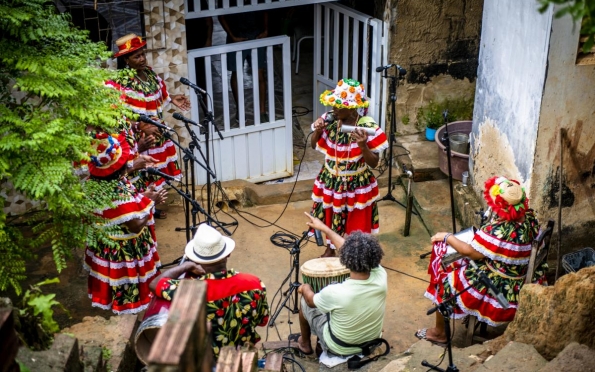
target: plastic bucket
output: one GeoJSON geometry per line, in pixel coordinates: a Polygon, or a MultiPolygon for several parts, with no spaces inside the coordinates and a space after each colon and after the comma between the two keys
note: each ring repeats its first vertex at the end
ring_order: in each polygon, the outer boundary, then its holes
{"type": "Polygon", "coordinates": [[[425,133],[426,137],[426,139],[430,141],[434,141],[435,140],[435,136],[437,129],[433,129],[426,127],[425,133]]]}
{"type": "Polygon", "coordinates": [[[449,135],[449,138],[451,150],[463,154],[469,154],[469,135],[464,133],[455,133],[449,135]]]}

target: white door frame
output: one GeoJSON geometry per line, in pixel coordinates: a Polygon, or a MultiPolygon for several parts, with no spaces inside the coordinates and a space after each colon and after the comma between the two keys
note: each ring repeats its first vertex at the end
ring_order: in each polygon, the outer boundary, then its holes
{"type": "Polygon", "coordinates": [[[340,78],[353,78],[365,85],[367,95],[370,99],[369,115],[375,117],[384,130],[385,110],[381,110],[382,104],[386,99],[386,87],[383,83],[381,74],[376,72],[375,68],[386,64],[388,47],[385,42],[387,36],[385,32],[386,28],[382,21],[337,3],[315,4],[314,17],[314,70],[313,105],[315,117],[319,116],[328,109],[321,105],[319,101],[319,96],[325,89],[333,89],[340,78]],[[362,38],[365,42],[360,41],[360,29],[362,38]],[[340,33],[349,37],[339,37],[340,33]]]}
{"type": "MultiPolygon", "coordinates": [[[[220,140],[211,124],[210,128],[211,152],[210,165],[217,175],[217,180],[222,181],[245,179],[252,182],[261,182],[293,175],[291,68],[290,38],[286,36],[273,37],[191,50],[188,53],[189,80],[196,82],[195,58],[205,57],[206,92],[213,92],[214,79],[221,79],[223,112],[214,112],[215,116],[223,118],[223,130],[221,130],[224,139],[220,140]],[[238,89],[239,126],[232,129],[231,122],[229,91],[230,87],[227,68],[227,53],[236,51],[236,66],[243,66],[242,51],[250,51],[252,62],[251,66],[253,102],[245,102],[243,89],[238,89]],[[266,76],[269,122],[261,123],[259,107],[258,48],[266,48],[266,76]],[[283,86],[282,95],[283,113],[281,117],[275,117],[275,72],[277,78],[281,78],[283,86]],[[282,63],[279,71],[275,71],[273,46],[281,46],[282,63]],[[246,125],[246,106],[254,105],[254,124],[246,125]],[[216,61],[212,58],[219,56],[220,60],[216,61]]],[[[198,123],[202,123],[199,103],[196,95],[191,93],[191,118],[198,123]]],[[[197,184],[206,184],[206,172],[200,167],[196,167],[197,184]]],[[[243,68],[237,68],[238,87],[243,87],[244,75],[243,68]]],[[[203,152],[206,148],[205,137],[195,130],[200,140],[203,152]]],[[[215,111],[212,102],[208,102],[210,111],[215,111]]]]}
{"type": "Polygon", "coordinates": [[[185,19],[188,19],[206,17],[210,17],[229,14],[249,12],[266,10],[305,5],[327,2],[331,2],[336,0],[277,0],[273,2],[272,0],[267,0],[263,3],[258,3],[258,0],[250,0],[247,5],[240,5],[230,6],[230,0],[223,0],[220,4],[215,0],[208,0],[207,6],[205,9],[201,9],[201,0],[185,0],[185,9],[190,9],[189,3],[192,3],[194,11],[186,11],[185,19]]]}

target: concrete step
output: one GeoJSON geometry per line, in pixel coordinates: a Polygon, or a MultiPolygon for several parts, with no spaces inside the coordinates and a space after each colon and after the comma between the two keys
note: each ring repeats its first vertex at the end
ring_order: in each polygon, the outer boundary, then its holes
{"type": "Polygon", "coordinates": [[[414,182],[422,182],[443,179],[447,177],[439,168],[439,164],[438,145],[433,141],[428,141],[422,133],[417,134],[405,135],[397,137],[397,143],[407,151],[401,153],[407,153],[407,156],[399,156],[397,160],[399,164],[404,163],[412,170],[414,182]]]}
{"type": "Polygon", "coordinates": [[[535,349],[532,345],[515,342],[510,342],[501,350],[491,358],[486,359],[484,363],[475,370],[475,372],[504,372],[512,371],[535,372],[540,371],[546,366],[547,362],[535,349]]]}

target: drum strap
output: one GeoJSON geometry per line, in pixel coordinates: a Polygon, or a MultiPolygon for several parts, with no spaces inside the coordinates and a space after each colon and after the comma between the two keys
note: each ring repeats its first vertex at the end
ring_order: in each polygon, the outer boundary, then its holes
{"type": "Polygon", "coordinates": [[[342,347],[356,347],[361,349],[364,357],[368,356],[372,353],[372,349],[383,344],[386,346],[386,350],[382,354],[374,356],[373,358],[366,358],[368,359],[361,358],[357,355],[353,355],[347,362],[349,371],[350,370],[358,369],[370,362],[378,360],[381,357],[387,355],[390,351],[390,346],[386,340],[382,338],[378,338],[365,342],[361,344],[349,344],[341,340],[335,336],[332,332],[331,328],[330,313],[326,313],[327,319],[329,334],[332,340],[338,345],[342,347]]]}

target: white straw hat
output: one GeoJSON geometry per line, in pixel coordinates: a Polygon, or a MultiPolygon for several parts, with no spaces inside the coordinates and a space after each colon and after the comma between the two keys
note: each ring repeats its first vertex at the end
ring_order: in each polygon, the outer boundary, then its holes
{"type": "Polygon", "coordinates": [[[217,262],[227,257],[235,248],[235,243],[232,239],[223,236],[216,230],[210,226],[204,223],[199,226],[194,238],[187,244],[185,251],[185,256],[190,260],[200,264],[208,264],[217,262]]]}

